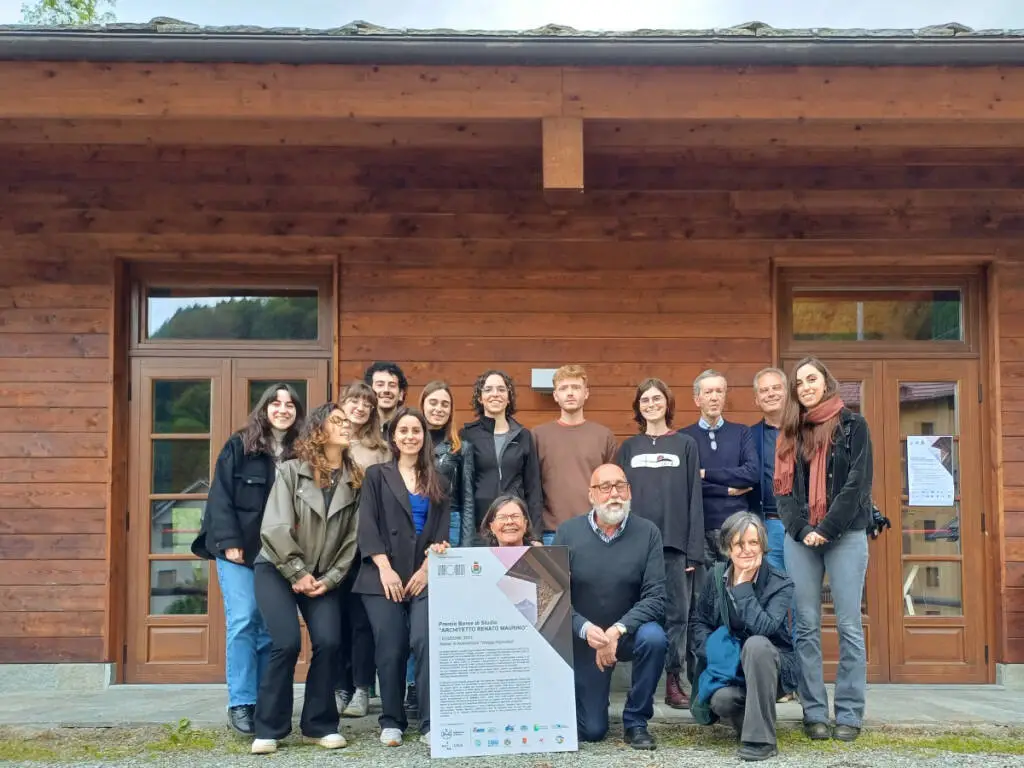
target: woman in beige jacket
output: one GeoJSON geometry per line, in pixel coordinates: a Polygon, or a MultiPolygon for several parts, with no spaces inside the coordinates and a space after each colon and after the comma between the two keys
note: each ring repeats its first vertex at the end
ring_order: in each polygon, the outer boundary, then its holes
{"type": "Polygon", "coordinates": [[[357,513],[363,472],[350,453],[351,425],[337,404],[330,402],[311,411],[294,449],[298,458],[280,464],[266,508],[261,528],[262,549],[255,563],[255,598],[270,634],[272,646],[269,662],[259,687],[255,715],[254,755],[276,752],[277,742],[291,731],[294,670],[301,648],[301,635],[297,613],[301,613],[309,630],[313,654],[308,672],[300,726],[303,735],[329,750],[344,746],[333,689],[335,666],[339,650],[342,602],[339,588],[353,564],[356,551],[357,513]]]}

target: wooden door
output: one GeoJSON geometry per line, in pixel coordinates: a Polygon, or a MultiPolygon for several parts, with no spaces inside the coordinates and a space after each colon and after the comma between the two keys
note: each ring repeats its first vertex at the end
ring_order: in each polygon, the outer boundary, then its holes
{"type": "MultiPolygon", "coordinates": [[[[191,555],[190,546],[200,526],[216,456],[232,432],[243,425],[256,400],[269,384],[283,379],[296,387],[306,406],[327,400],[328,363],[321,360],[305,360],[136,358],[132,366],[129,546],[128,628],[125,678],[127,682],[159,683],[166,682],[210,683],[224,681],[224,617],[214,564],[191,555]]],[[[304,680],[305,664],[301,663],[296,676],[304,680]]],[[[308,659],[308,640],[302,660],[308,659]]]]}
{"type": "MultiPolygon", "coordinates": [[[[884,542],[869,540],[869,561],[862,601],[862,618],[868,665],[867,672],[869,682],[887,682],[889,678],[889,654],[887,630],[888,603],[887,596],[888,567],[884,542]]],[[[881,362],[836,360],[828,363],[830,370],[840,383],[841,394],[848,408],[862,414],[867,421],[876,447],[874,459],[874,488],[881,488],[885,468],[877,453],[878,439],[882,426],[880,387],[881,383],[881,362]]],[[[838,637],[830,590],[826,576],[822,597],[822,640],[826,678],[833,681],[838,660],[838,637]]]]}
{"type": "Polygon", "coordinates": [[[884,430],[876,434],[875,444],[884,443],[885,480],[884,489],[885,508],[894,528],[883,538],[889,566],[889,650],[891,682],[987,683],[983,515],[983,502],[978,365],[976,360],[885,361],[883,387],[884,430]],[[947,481],[954,497],[919,492],[911,499],[908,478],[908,438],[917,437],[916,457],[923,448],[935,457],[914,463],[921,468],[917,488],[928,488],[925,482],[930,476],[935,488],[947,481]]]}

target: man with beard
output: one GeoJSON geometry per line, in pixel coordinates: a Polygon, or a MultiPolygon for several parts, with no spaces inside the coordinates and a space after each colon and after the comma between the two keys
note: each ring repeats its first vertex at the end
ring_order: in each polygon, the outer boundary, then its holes
{"type": "Polygon", "coordinates": [[[382,435],[387,442],[388,429],[395,412],[404,402],[408,388],[408,382],[401,368],[393,362],[381,361],[375,361],[364,371],[364,380],[376,393],[382,435]]]}
{"type": "Polygon", "coordinates": [[[542,539],[545,544],[550,545],[560,524],[568,519],[585,513],[588,508],[588,483],[592,473],[596,467],[613,461],[617,448],[617,443],[613,433],[606,426],[584,419],[584,405],[589,395],[587,373],[581,365],[564,365],[555,372],[553,397],[560,409],[559,419],[540,425],[532,430],[540,466],[544,502],[542,539]]]}
{"type": "Polygon", "coordinates": [[[577,723],[580,741],[602,741],[608,730],[609,693],[613,668],[618,661],[632,661],[632,682],[623,712],[624,741],[635,749],[654,750],[657,744],[646,728],[653,711],[653,699],[666,657],[667,639],[661,624],[664,618],[665,582],[662,538],[657,526],[644,518],[630,515],[630,487],[622,468],[608,463],[596,468],[590,480],[589,498],[593,508],[588,514],[565,521],[556,532],[554,544],[569,548],[577,723]]]}

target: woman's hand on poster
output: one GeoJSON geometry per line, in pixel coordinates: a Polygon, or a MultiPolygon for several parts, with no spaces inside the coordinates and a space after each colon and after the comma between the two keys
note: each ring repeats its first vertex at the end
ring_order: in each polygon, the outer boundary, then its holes
{"type": "Polygon", "coordinates": [[[426,553],[433,552],[439,555],[444,555],[451,547],[447,541],[436,543],[430,545],[426,553]]]}
{"type": "Polygon", "coordinates": [[[405,594],[414,597],[420,594],[427,587],[427,565],[425,561],[422,567],[413,574],[405,586],[405,594]]]}
{"type": "Polygon", "coordinates": [[[402,584],[400,576],[391,567],[379,568],[380,579],[385,597],[394,602],[402,602],[405,596],[404,588],[402,584]]]}
{"type": "Polygon", "coordinates": [[[816,532],[812,531],[805,536],[803,540],[804,545],[811,547],[815,547],[824,545],[828,543],[828,539],[816,532]]]}
{"type": "Polygon", "coordinates": [[[227,548],[224,552],[225,559],[236,564],[244,564],[244,553],[243,549],[231,547],[233,548],[227,548]]]}
{"type": "Polygon", "coordinates": [[[317,581],[311,574],[306,573],[291,585],[294,593],[308,595],[316,587],[317,581]]]}

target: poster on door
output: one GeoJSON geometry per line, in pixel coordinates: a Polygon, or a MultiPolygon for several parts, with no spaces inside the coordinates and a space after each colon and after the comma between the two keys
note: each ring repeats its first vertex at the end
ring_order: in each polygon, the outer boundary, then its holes
{"type": "Polygon", "coordinates": [[[954,438],[950,436],[907,436],[907,465],[909,500],[909,506],[934,507],[954,506],[953,445],[954,438]]]}
{"type": "Polygon", "coordinates": [[[577,751],[568,555],[566,547],[452,548],[442,555],[429,553],[429,612],[431,757],[441,758],[577,751]]]}

